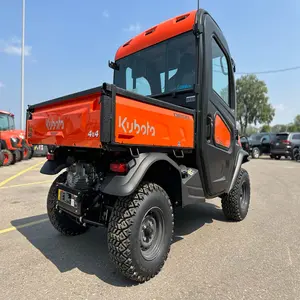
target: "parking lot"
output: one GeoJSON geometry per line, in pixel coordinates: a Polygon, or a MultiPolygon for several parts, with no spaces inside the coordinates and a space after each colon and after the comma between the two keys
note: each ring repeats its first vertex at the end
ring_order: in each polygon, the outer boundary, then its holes
{"type": "Polygon", "coordinates": [[[0,289],[1,299],[129,299],[141,299],[300,299],[300,170],[300,164],[293,161],[283,160],[277,161],[263,158],[252,160],[244,166],[250,173],[252,188],[250,210],[246,219],[239,223],[228,222],[224,219],[218,199],[182,210],[176,220],[175,239],[168,259],[161,273],[149,282],[138,285],[126,280],[116,272],[108,257],[105,229],[96,228],[81,236],[75,237],[64,237],[54,230],[47,219],[46,210],[46,199],[48,190],[55,177],[40,175],[39,170],[46,158],[36,158],[0,170],[0,279],[0,289]]]}

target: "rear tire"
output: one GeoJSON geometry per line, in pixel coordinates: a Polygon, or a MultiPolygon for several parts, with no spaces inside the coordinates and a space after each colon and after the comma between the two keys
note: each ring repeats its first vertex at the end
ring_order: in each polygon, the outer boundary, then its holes
{"type": "Polygon", "coordinates": [[[32,148],[26,145],[23,147],[23,160],[29,160],[32,156],[32,148]]]}
{"type": "Polygon", "coordinates": [[[20,150],[15,150],[14,153],[15,158],[15,162],[20,162],[22,159],[22,154],[20,150]]]}
{"type": "Polygon", "coordinates": [[[276,160],[280,160],[281,158],[281,156],[280,155],[276,155],[275,158],[276,160]]]}
{"type": "Polygon", "coordinates": [[[14,162],[14,156],[12,152],[6,149],[5,149],[1,151],[3,152],[2,153],[4,156],[3,166],[8,166],[13,164],[14,162]]]}
{"type": "Polygon", "coordinates": [[[252,158],[257,159],[260,157],[260,149],[258,147],[254,147],[252,150],[252,158]]]}
{"type": "Polygon", "coordinates": [[[248,172],[245,169],[241,168],[240,172],[235,184],[230,193],[223,196],[221,201],[222,207],[223,212],[227,219],[234,221],[241,221],[247,216],[249,208],[251,191],[250,180],[248,172]]]}
{"type": "Polygon", "coordinates": [[[116,202],[110,218],[108,229],[108,245],[109,255],[119,271],[126,277],[130,279],[141,283],[149,280],[159,273],[163,266],[168,256],[172,242],[174,223],[173,209],[169,198],[165,191],[156,184],[143,182],[132,195],[118,199],[116,202]]]}
{"type": "Polygon", "coordinates": [[[47,202],[47,211],[49,219],[55,229],[64,235],[69,236],[74,236],[79,235],[85,233],[88,229],[88,227],[85,227],[77,223],[66,214],[64,213],[59,213],[59,211],[56,207],[58,194],[58,190],[55,183],[61,183],[65,182],[67,176],[67,172],[64,172],[57,177],[54,181],[50,188],[48,195],[47,202]]]}

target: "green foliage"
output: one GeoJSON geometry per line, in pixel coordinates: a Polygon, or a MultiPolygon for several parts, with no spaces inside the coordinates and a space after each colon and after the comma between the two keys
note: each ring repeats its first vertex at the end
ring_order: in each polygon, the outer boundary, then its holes
{"type": "Polygon", "coordinates": [[[271,132],[271,126],[267,124],[266,124],[262,126],[260,130],[260,132],[271,132]]]}
{"type": "Polygon", "coordinates": [[[254,75],[248,75],[240,77],[236,82],[237,108],[237,119],[240,125],[242,134],[246,133],[247,129],[250,124],[254,124],[254,125],[263,123],[270,124],[275,116],[275,110],[268,101],[268,97],[267,95],[268,91],[265,82],[260,80],[254,75]]]}

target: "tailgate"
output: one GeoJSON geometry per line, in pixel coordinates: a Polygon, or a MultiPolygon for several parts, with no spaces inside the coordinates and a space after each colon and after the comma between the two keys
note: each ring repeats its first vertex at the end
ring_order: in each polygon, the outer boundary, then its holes
{"type": "Polygon", "coordinates": [[[98,148],[101,147],[100,138],[100,105],[101,87],[89,90],[30,106],[28,110],[26,129],[26,133],[29,143],[36,145],[56,145],[65,146],[88,147],[98,148]]]}
{"type": "Polygon", "coordinates": [[[282,133],[284,134],[276,134],[276,136],[275,140],[273,144],[273,149],[278,150],[284,150],[286,148],[287,144],[288,134],[282,133]]]}
{"type": "Polygon", "coordinates": [[[191,109],[185,108],[165,102],[156,99],[135,94],[116,87],[110,84],[107,88],[111,91],[111,96],[105,96],[102,103],[102,116],[110,120],[107,124],[104,121],[101,126],[101,141],[115,145],[125,145],[128,147],[159,147],[168,148],[191,149],[194,147],[194,119],[195,111],[191,109]],[[111,114],[111,118],[106,117],[111,114]]]}

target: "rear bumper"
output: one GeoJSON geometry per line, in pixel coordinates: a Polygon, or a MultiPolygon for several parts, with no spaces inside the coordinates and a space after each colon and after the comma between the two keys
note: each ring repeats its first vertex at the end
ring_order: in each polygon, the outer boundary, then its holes
{"type": "Polygon", "coordinates": [[[286,155],[290,156],[292,153],[291,147],[290,149],[271,149],[271,154],[275,155],[279,155],[286,156],[286,155]]]}

